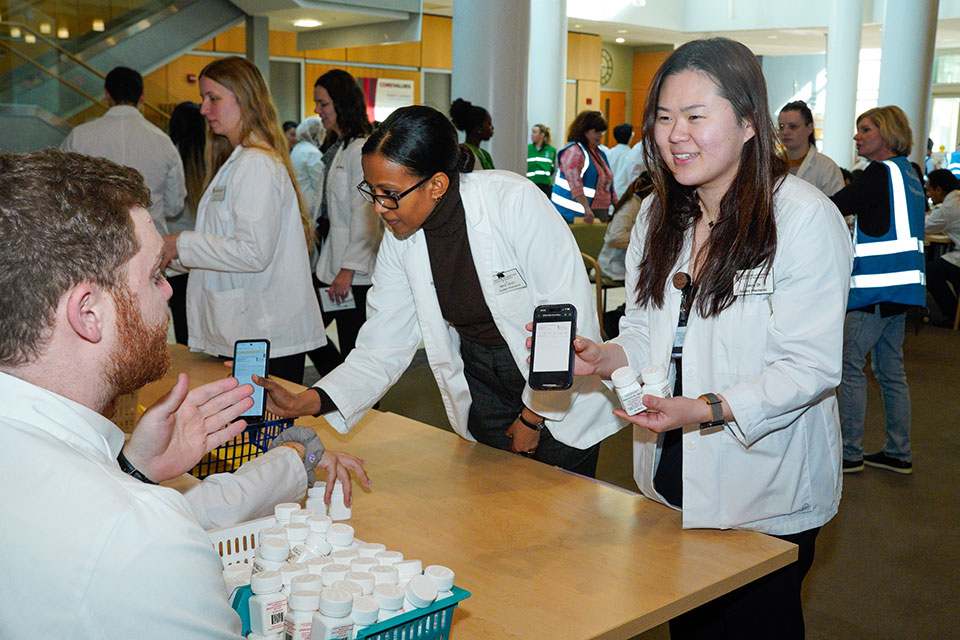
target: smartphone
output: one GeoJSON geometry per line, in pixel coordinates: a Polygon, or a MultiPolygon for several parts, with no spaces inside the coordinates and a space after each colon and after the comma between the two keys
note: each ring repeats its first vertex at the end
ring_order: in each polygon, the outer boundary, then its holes
{"type": "Polygon", "coordinates": [[[531,388],[541,390],[562,390],[571,388],[573,380],[574,353],[573,341],[576,335],[576,309],[572,304],[538,305],[534,311],[532,339],[532,351],[529,378],[528,382],[531,388]]]}
{"type": "Polygon", "coordinates": [[[254,383],[251,376],[255,374],[264,378],[268,376],[268,366],[270,346],[269,339],[252,339],[250,340],[239,340],[235,342],[234,352],[233,375],[242,384],[252,384],[254,388],[253,398],[254,402],[253,407],[240,417],[250,423],[263,422],[265,413],[265,389],[254,383]]]}

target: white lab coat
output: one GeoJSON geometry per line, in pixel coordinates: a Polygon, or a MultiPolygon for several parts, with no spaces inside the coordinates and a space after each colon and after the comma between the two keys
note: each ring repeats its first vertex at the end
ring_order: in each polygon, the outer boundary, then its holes
{"type": "Polygon", "coordinates": [[[323,155],[313,143],[302,139],[294,147],[290,154],[291,163],[296,173],[298,185],[306,203],[309,214],[315,218],[319,209],[324,181],[324,166],[322,160],[323,155]]]}
{"type": "Polygon", "coordinates": [[[951,264],[960,267],[960,190],[952,190],[940,205],[935,206],[925,220],[925,234],[946,233],[952,242],[952,250],[944,254],[942,258],[951,264]]]}
{"type": "Polygon", "coordinates": [[[331,283],[342,268],[354,270],[352,285],[369,285],[384,227],[371,202],[366,201],[355,187],[364,180],[361,162],[361,151],[366,138],[355,138],[345,147],[341,147],[334,156],[327,177],[327,209],[330,225],[329,233],[322,245],[315,275],[322,282],[331,283]]]}
{"type": "MultiPolygon", "coordinates": [[[[849,233],[836,207],[819,190],[792,176],[787,176],[775,198],[778,244],[773,265],[773,293],[738,296],[732,306],[710,319],[691,313],[683,349],[683,395],[692,398],[711,391],[725,397],[736,419],[722,428],[701,432],[696,424],[683,428],[683,528],[739,528],[780,535],[795,533],[825,524],[837,512],[841,491],[841,441],[835,389],[841,378],[843,327],[852,261],[849,233]]],[[[668,281],[664,308],[639,307],[630,295],[617,339],[633,368],[669,363],[682,296],[668,281]]],[[[638,426],[634,438],[634,468],[637,484],[646,496],[664,502],[652,484],[663,438],[638,426]]],[[[648,197],[635,227],[627,256],[627,291],[635,291],[647,228],[645,214],[653,199],[648,197]]],[[[688,271],[692,242],[692,227],[679,256],[676,271],[688,271]]]]}
{"type": "Polygon", "coordinates": [[[260,149],[238,146],[210,182],[199,204],[195,232],[183,231],[177,241],[180,262],[190,269],[186,298],[190,348],[223,356],[232,356],[234,342],[241,339],[266,338],[271,341],[271,358],[303,353],[326,344],[324,326],[311,280],[307,249],[296,194],[291,180],[281,160],[260,149]]]}
{"type": "MultiPolygon", "coordinates": [[[[469,241],[483,295],[498,328],[525,378],[528,371],[527,324],[532,320],[534,307],[541,304],[572,303],[577,308],[577,332],[594,340],[599,339],[598,317],[591,288],[575,241],[566,224],[535,184],[512,172],[493,170],[461,175],[460,191],[464,206],[469,241]],[[516,268],[527,286],[499,295],[495,285],[496,275],[516,268]]],[[[396,381],[409,365],[422,339],[450,423],[458,434],[469,440],[468,415],[471,400],[459,351],[459,334],[442,316],[434,286],[425,237],[420,230],[402,240],[387,233],[380,249],[368,302],[368,317],[346,362],[317,383],[336,404],[339,411],[325,416],[334,428],[345,433],[396,381]]],[[[614,396],[596,377],[577,378],[570,391],[533,391],[527,385],[523,392],[523,404],[546,418],[553,437],[566,444],[583,450],[617,431],[623,425],[612,413],[614,396]]]]}
{"type": "Polygon", "coordinates": [[[183,165],[177,149],[167,134],[145,119],[136,106],[117,105],[112,107],[101,117],[77,126],[72,130],[61,144],[61,149],[98,157],[104,157],[116,163],[136,169],[143,177],[151,196],[150,215],[159,234],[166,234],[168,229],[166,220],[176,218],[183,208],[187,193],[183,165]]]}
{"type": "Polygon", "coordinates": [[[817,151],[815,145],[811,145],[802,163],[797,172],[796,176],[814,185],[829,197],[833,195],[845,186],[842,174],[839,168],[833,160],[817,151]]]}
{"type": "Polygon", "coordinates": [[[240,640],[240,620],[227,601],[220,558],[183,497],[174,490],[146,484],[121,472],[116,460],[125,438],[121,430],[93,410],[15,377],[0,373],[0,426],[4,439],[0,460],[5,475],[0,492],[0,521],[4,525],[0,551],[5,577],[0,582],[0,638],[190,640],[240,640]]]}

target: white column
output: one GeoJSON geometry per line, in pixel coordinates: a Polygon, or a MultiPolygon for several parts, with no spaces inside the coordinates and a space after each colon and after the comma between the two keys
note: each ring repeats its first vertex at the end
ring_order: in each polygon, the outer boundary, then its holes
{"type": "Polygon", "coordinates": [[[823,135],[823,152],[842,167],[851,168],[855,163],[855,146],[852,140],[855,130],[855,112],[859,57],[861,37],[863,0],[832,0],[826,55],[826,96],[823,135]]]}
{"type": "Polygon", "coordinates": [[[496,168],[510,170],[525,175],[527,124],[527,66],[530,8],[530,0],[456,0],[453,4],[452,65],[451,99],[462,98],[489,111],[495,128],[494,136],[487,144],[496,168]]]}
{"type": "Polygon", "coordinates": [[[251,16],[247,15],[245,23],[246,58],[260,69],[268,88],[270,85],[269,31],[269,22],[267,16],[251,16]]]}
{"type": "Polygon", "coordinates": [[[565,120],[567,32],[566,0],[531,0],[528,73],[528,117],[527,136],[533,124],[542,123],[551,129],[553,146],[560,148],[565,138],[564,126],[565,120]]]}
{"type": "Polygon", "coordinates": [[[902,108],[909,119],[913,135],[913,145],[909,158],[923,166],[928,135],[929,111],[931,100],[933,60],[939,0],[927,0],[919,3],[914,0],[886,0],[881,48],[881,63],[878,106],[896,105],[902,108]]]}

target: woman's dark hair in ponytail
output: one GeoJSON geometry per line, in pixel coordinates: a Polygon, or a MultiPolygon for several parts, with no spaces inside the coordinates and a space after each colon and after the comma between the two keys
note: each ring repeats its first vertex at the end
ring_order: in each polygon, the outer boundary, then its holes
{"type": "Polygon", "coordinates": [[[423,178],[442,172],[452,177],[454,173],[467,172],[466,161],[473,159],[471,151],[460,148],[455,127],[444,114],[428,106],[416,105],[397,109],[371,134],[362,147],[362,155],[379,153],[389,160],[403,166],[413,175],[423,178]]]}

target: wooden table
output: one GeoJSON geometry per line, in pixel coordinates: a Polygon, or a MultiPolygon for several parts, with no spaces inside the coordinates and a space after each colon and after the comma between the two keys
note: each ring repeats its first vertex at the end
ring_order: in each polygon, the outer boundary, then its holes
{"type": "MultiPolygon", "coordinates": [[[[796,560],[796,546],[755,532],[680,529],[680,513],[631,492],[579,477],[516,455],[466,441],[452,433],[393,414],[372,411],[346,435],[336,434],[323,419],[300,418],[298,424],[316,427],[327,447],[346,450],[363,457],[375,488],[356,493],[351,522],[360,540],[383,543],[425,563],[450,566],[456,573],[456,584],[473,593],[456,611],[452,636],[456,640],[629,638],[796,560]]],[[[176,371],[188,371],[193,386],[229,373],[214,358],[188,353],[184,347],[171,347],[175,364],[166,379],[141,391],[141,404],[151,402],[172,385],[176,371]]]]}

